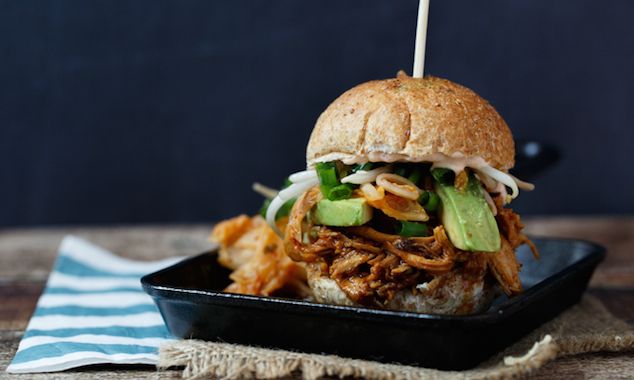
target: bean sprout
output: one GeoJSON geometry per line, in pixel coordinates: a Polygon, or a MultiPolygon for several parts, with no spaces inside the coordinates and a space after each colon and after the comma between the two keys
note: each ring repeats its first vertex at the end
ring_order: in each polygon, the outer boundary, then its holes
{"type": "Polygon", "coordinates": [[[311,169],[312,170],[308,170],[297,172],[293,174],[292,174],[288,177],[291,182],[295,183],[299,183],[310,179],[314,179],[317,178],[317,174],[315,170],[311,169]]]}
{"type": "Polygon", "coordinates": [[[281,231],[276,227],[275,218],[279,209],[280,209],[285,202],[300,195],[307,190],[319,184],[319,180],[315,178],[313,179],[309,179],[302,182],[294,183],[285,189],[279,192],[277,196],[271,201],[266,213],[266,221],[277,234],[281,236],[281,231]]]}
{"type": "Polygon", "coordinates": [[[360,170],[356,172],[341,179],[341,183],[346,183],[359,184],[370,183],[375,181],[378,175],[389,172],[392,168],[390,164],[386,166],[381,167],[368,171],[360,170]]]}
{"type": "Polygon", "coordinates": [[[485,166],[479,169],[485,174],[509,187],[512,191],[511,196],[514,200],[519,194],[518,186],[514,179],[508,174],[498,170],[490,166],[485,166]]]}
{"type": "Polygon", "coordinates": [[[519,188],[523,190],[530,191],[534,190],[535,186],[535,185],[521,180],[509,173],[509,175],[517,184],[519,188]]]}

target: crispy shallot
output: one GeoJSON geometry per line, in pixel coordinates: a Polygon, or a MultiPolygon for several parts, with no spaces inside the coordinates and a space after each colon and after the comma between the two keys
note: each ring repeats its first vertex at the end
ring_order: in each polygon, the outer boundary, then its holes
{"type": "Polygon", "coordinates": [[[455,177],[454,183],[454,187],[459,191],[463,191],[465,190],[467,186],[469,181],[469,177],[466,171],[462,169],[455,177]]]}
{"type": "Polygon", "coordinates": [[[385,192],[383,188],[379,187],[378,188],[373,185],[369,183],[364,183],[366,184],[361,185],[359,189],[362,195],[368,200],[374,201],[378,201],[384,198],[385,192]]]}
{"type": "Polygon", "coordinates": [[[378,200],[373,200],[366,198],[366,199],[371,206],[380,210],[387,215],[395,219],[405,221],[420,221],[424,222],[430,219],[423,207],[415,200],[408,199],[389,193],[385,193],[384,197],[378,200]]]}
{"type": "Polygon", "coordinates": [[[416,185],[407,179],[399,175],[391,173],[384,173],[377,176],[376,180],[376,184],[381,187],[386,191],[403,198],[416,201],[419,198],[421,191],[416,185]]]}

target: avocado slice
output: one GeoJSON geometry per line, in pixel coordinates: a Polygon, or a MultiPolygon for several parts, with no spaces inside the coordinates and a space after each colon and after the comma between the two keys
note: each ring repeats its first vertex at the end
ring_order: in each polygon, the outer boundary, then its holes
{"type": "Polygon", "coordinates": [[[445,184],[435,181],[435,189],[441,200],[440,217],[450,240],[454,246],[462,250],[470,251],[497,252],[501,247],[500,235],[496,221],[484,197],[482,186],[476,178],[471,173],[466,189],[458,191],[452,183],[445,184]]]}
{"type": "Polygon", "coordinates": [[[364,198],[352,198],[348,199],[331,201],[327,199],[323,199],[316,204],[311,214],[314,223],[322,225],[342,227],[359,226],[364,224],[371,220],[372,216],[372,209],[364,198]]]}

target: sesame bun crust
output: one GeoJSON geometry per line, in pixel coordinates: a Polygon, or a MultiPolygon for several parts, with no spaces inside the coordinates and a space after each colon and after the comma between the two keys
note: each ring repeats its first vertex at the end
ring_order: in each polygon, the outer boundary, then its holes
{"type": "Polygon", "coordinates": [[[367,162],[420,162],[427,161],[436,162],[448,158],[464,158],[482,162],[506,172],[513,167],[515,150],[512,135],[506,123],[493,107],[485,100],[469,89],[448,80],[434,77],[413,78],[399,72],[397,78],[367,82],[350,89],[334,101],[319,117],[310,138],[307,148],[307,166],[311,167],[318,162],[341,160],[347,164],[367,162]]]}

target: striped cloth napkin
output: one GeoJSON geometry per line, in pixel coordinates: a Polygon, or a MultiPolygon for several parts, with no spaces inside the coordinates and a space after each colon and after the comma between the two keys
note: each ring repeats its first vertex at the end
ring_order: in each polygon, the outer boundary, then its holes
{"type": "Polygon", "coordinates": [[[142,291],[139,277],[173,264],[182,258],[174,258],[153,262],[139,262],[118,257],[105,250],[77,237],[68,236],[63,241],[59,249],[58,257],[46,286],[7,372],[16,373],[53,372],[91,364],[156,364],[158,360],[158,346],[171,339],[158,311],[151,298],[142,291]]]}

